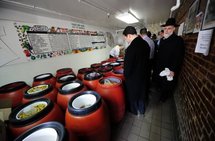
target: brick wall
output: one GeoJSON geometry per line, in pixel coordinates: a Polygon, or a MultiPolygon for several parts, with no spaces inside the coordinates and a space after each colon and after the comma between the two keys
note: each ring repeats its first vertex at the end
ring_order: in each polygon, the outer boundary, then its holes
{"type": "MultiPolygon", "coordinates": [[[[179,139],[183,141],[215,141],[215,34],[213,35],[211,43],[209,55],[205,56],[201,54],[194,53],[198,35],[198,33],[188,34],[183,36],[185,43],[186,48],[186,52],[183,66],[180,77],[179,84],[177,91],[175,94],[175,99],[177,112],[177,116],[179,125],[178,129],[180,133],[179,139]]],[[[176,16],[177,21],[180,23],[184,21],[187,15],[187,12],[193,1],[194,0],[184,0],[176,16]]],[[[206,0],[200,0],[200,6],[199,11],[205,12],[206,0]]]]}

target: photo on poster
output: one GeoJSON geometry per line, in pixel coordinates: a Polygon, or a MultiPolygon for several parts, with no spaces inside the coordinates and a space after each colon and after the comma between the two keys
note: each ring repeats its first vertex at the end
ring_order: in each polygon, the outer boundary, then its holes
{"type": "Polygon", "coordinates": [[[202,26],[204,15],[204,13],[203,12],[199,12],[196,16],[195,21],[195,25],[193,33],[196,33],[200,31],[202,26]]]}
{"type": "Polygon", "coordinates": [[[215,0],[208,0],[206,8],[205,15],[203,23],[202,29],[206,29],[215,27],[215,0]]]}
{"type": "Polygon", "coordinates": [[[185,23],[186,27],[186,33],[192,33],[194,29],[195,25],[195,21],[194,23],[198,10],[199,4],[199,0],[196,0],[192,5],[189,10],[188,15],[186,21],[186,25],[185,23]]]}

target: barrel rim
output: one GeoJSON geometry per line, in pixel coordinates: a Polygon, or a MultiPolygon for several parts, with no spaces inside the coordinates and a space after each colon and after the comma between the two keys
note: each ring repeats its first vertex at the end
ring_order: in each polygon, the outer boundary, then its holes
{"type": "Polygon", "coordinates": [[[68,110],[70,114],[77,116],[83,116],[88,115],[94,112],[98,109],[99,109],[102,103],[102,99],[100,95],[95,91],[84,91],[74,96],[69,100],[68,105],[68,110]],[[72,106],[72,102],[78,97],[82,95],[86,95],[84,94],[91,94],[95,96],[96,97],[96,101],[92,106],[82,109],[76,109],[72,106]]]}

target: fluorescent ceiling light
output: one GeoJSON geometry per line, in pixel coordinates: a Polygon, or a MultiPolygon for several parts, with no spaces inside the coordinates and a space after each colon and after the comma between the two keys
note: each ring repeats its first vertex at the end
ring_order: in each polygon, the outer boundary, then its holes
{"type": "Polygon", "coordinates": [[[128,24],[136,23],[140,21],[134,16],[130,13],[122,13],[124,14],[120,14],[116,16],[116,18],[122,21],[127,23],[128,24]]]}

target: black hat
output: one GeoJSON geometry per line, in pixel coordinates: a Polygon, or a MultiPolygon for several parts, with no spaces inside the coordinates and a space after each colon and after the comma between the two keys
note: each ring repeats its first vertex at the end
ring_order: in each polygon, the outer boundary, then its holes
{"type": "Polygon", "coordinates": [[[164,25],[161,25],[161,27],[170,26],[171,25],[175,27],[178,27],[180,25],[176,24],[176,22],[175,18],[169,18],[164,25]]]}

